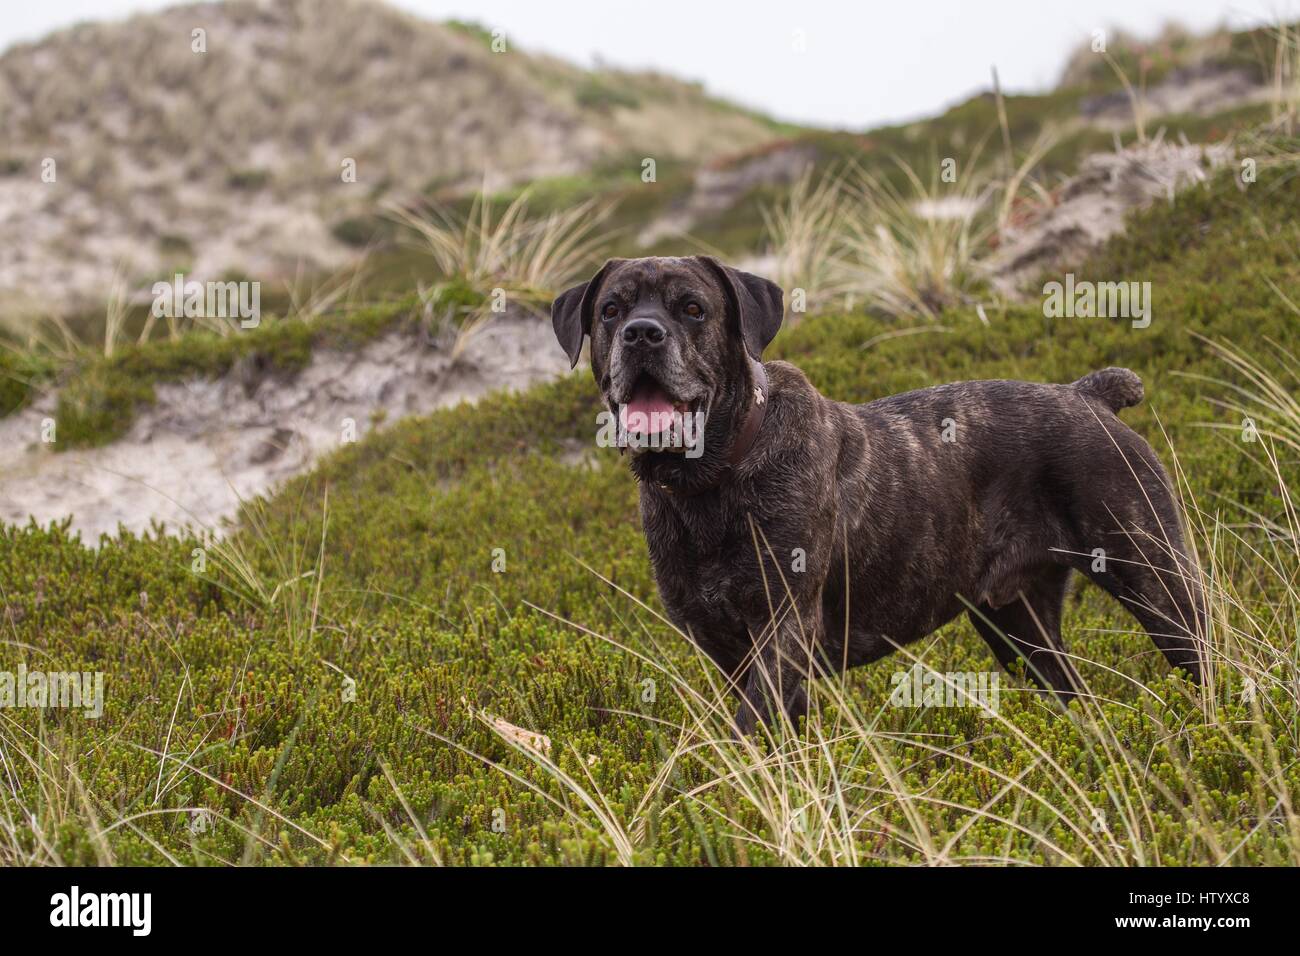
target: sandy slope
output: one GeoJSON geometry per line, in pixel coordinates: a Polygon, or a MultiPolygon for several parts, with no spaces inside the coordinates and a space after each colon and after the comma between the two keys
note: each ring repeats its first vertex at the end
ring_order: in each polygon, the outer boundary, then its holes
{"type": "Polygon", "coordinates": [[[569,366],[547,323],[526,315],[506,315],[475,332],[455,357],[450,344],[427,341],[406,332],[392,332],[355,353],[319,351],[309,366],[293,379],[267,378],[257,381],[238,369],[218,379],[158,386],[156,405],[141,412],[126,437],[104,448],[58,452],[40,441],[43,420],[51,415],[57,399],[50,394],[20,413],[0,420],[0,448],[17,449],[0,463],[0,521],[24,523],[32,516],[41,524],[68,516],[87,542],[122,526],[139,532],[153,521],[215,529],[236,511],[240,500],[271,490],[278,483],[301,472],[345,441],[345,420],[355,422],[355,439],[382,422],[482,398],[497,389],[519,389],[565,372],[569,366]]]}
{"type": "Polygon", "coordinates": [[[264,280],[291,277],[300,269],[335,268],[358,254],[331,233],[340,220],[374,211],[385,197],[401,198],[430,189],[455,192],[485,184],[492,190],[541,177],[581,172],[603,157],[639,163],[642,156],[702,161],[769,142],[777,135],[769,123],[714,101],[692,84],[657,75],[589,71],[511,46],[494,54],[486,37],[417,18],[386,5],[358,0],[234,0],[179,6],[118,22],[83,24],[0,54],[0,312],[45,311],[98,305],[118,269],[139,289],[179,267],[203,282],[233,271],[264,280]],[[45,160],[54,160],[54,182],[42,180],[45,160]],[[194,52],[196,30],[203,30],[203,52],[194,52]]]}

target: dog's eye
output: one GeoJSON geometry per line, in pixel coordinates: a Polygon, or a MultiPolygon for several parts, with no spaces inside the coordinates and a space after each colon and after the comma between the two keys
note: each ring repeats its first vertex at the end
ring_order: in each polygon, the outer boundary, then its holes
{"type": "Polygon", "coordinates": [[[685,306],[685,314],[692,318],[698,318],[702,317],[703,313],[701,306],[697,303],[692,301],[685,306]]]}
{"type": "Polygon", "coordinates": [[[619,309],[617,305],[613,303],[607,303],[602,310],[602,316],[606,319],[611,319],[616,317],[619,313],[619,309]]]}

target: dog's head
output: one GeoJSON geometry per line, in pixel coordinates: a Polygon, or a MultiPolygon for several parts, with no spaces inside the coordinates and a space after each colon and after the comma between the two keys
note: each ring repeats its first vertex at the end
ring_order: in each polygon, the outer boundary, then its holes
{"type": "MultiPolygon", "coordinates": [[[[752,397],[753,375],[750,358],[757,361],[780,327],[783,314],[782,289],[768,280],[724,266],[711,257],[610,259],[593,278],[562,293],[551,306],[556,336],[576,366],[585,336],[589,336],[592,373],[610,410],[629,428],[657,432],[687,414],[704,423],[703,452],[695,470],[709,471],[711,459],[726,451],[737,416],[744,414],[752,397]]],[[[672,448],[637,453],[634,468],[651,472],[660,482],[679,475],[685,464],[672,448]]]]}

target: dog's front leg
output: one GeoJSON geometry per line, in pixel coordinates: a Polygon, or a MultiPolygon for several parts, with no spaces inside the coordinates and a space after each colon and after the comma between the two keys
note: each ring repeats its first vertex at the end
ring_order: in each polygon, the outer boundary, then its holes
{"type": "Polygon", "coordinates": [[[782,715],[788,718],[793,728],[797,727],[799,718],[807,714],[807,695],[803,683],[804,677],[797,673],[787,673],[779,678],[780,688],[773,688],[774,678],[760,676],[759,669],[756,664],[750,670],[741,694],[741,701],[735,719],[737,733],[742,736],[752,735],[760,720],[769,726],[774,726],[782,715]]]}
{"type": "Polygon", "coordinates": [[[805,681],[813,675],[814,651],[820,630],[820,606],[815,604],[801,613],[788,612],[774,626],[770,623],[760,632],[762,636],[739,688],[741,701],[735,719],[736,729],[740,735],[749,736],[761,721],[773,727],[783,714],[790,722],[792,729],[797,729],[800,717],[806,716],[808,705],[805,681]]]}

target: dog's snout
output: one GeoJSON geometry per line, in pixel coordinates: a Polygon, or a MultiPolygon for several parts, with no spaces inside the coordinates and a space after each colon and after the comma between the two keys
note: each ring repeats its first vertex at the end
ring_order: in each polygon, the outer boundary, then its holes
{"type": "Polygon", "coordinates": [[[648,318],[637,318],[627,322],[622,331],[622,340],[626,345],[635,346],[655,347],[660,345],[665,341],[667,333],[665,327],[658,321],[648,318]]]}

